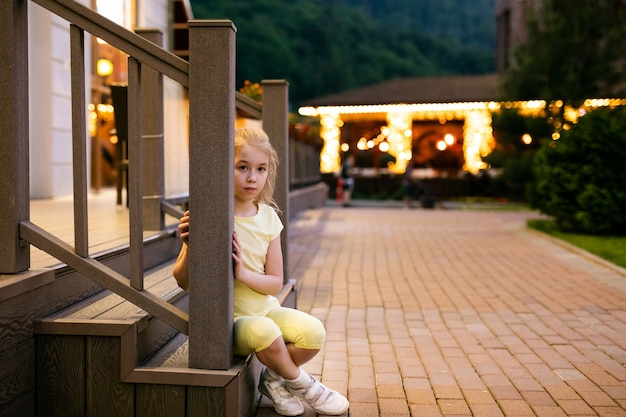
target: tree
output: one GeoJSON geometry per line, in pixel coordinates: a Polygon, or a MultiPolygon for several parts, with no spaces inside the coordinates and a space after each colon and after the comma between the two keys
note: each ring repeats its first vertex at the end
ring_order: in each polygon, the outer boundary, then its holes
{"type": "Polygon", "coordinates": [[[527,15],[527,39],[514,50],[514,63],[504,72],[501,93],[502,100],[526,100],[541,99],[549,103],[545,113],[538,117],[525,117],[510,109],[494,116],[494,129],[499,130],[498,147],[488,162],[495,166],[503,168],[503,179],[508,182],[509,189],[525,190],[534,180],[532,165],[537,145],[552,142],[552,135],[572,126],[565,118],[566,108],[579,108],[585,99],[594,98],[621,97],[625,92],[626,72],[623,65],[626,60],[626,1],[618,0],[571,1],[567,0],[543,0],[541,7],[529,11],[527,15]],[[531,134],[533,146],[522,145],[521,138],[524,133],[531,134]]]}
{"type": "MultiPolygon", "coordinates": [[[[493,70],[493,39],[483,36],[495,22],[483,6],[494,2],[487,0],[460,3],[448,13],[442,14],[435,27],[452,32],[446,37],[424,31],[424,26],[415,22],[414,17],[424,10],[424,5],[408,0],[390,2],[386,0],[351,1],[319,0],[296,1],[278,0],[191,0],[195,18],[201,19],[227,18],[232,20],[237,28],[237,86],[241,87],[246,79],[254,82],[266,79],[286,79],[290,86],[290,101],[297,106],[310,99],[396,78],[433,75],[486,73],[493,70]],[[462,16],[472,16],[472,20],[465,25],[462,16]],[[376,14],[372,15],[366,5],[372,7],[376,14]],[[476,32],[467,28],[482,28],[476,32]],[[393,11],[388,20],[383,18],[393,11]],[[491,45],[484,46],[491,39],[491,45]]],[[[428,4],[440,4],[442,0],[428,0],[428,4]]],[[[455,0],[445,0],[446,4],[459,3],[455,0]]],[[[434,6],[427,10],[437,10],[434,6]]]]}
{"type": "Polygon", "coordinates": [[[484,159],[491,167],[501,169],[501,174],[493,180],[492,193],[515,200],[524,200],[527,193],[527,187],[533,180],[532,163],[534,154],[541,146],[542,138],[550,137],[551,129],[545,118],[537,117],[526,117],[521,115],[513,108],[494,114],[492,124],[497,140],[496,145],[491,154],[487,155],[484,159]],[[524,135],[528,135],[529,140],[523,141],[524,135]]]}
{"type": "Polygon", "coordinates": [[[554,216],[556,223],[562,230],[595,234],[608,234],[621,235],[626,234],[626,190],[623,186],[626,182],[626,172],[623,168],[623,164],[626,159],[626,109],[621,107],[616,109],[598,109],[582,117],[574,128],[563,132],[559,140],[547,142],[536,155],[534,169],[536,180],[531,189],[531,202],[534,207],[549,215],[554,216]]]}
{"type": "Polygon", "coordinates": [[[505,73],[503,92],[505,98],[523,100],[540,98],[547,101],[562,100],[566,103],[574,104],[591,97],[616,97],[624,94],[624,83],[626,76],[624,69],[626,46],[626,3],[622,0],[571,1],[567,0],[544,0],[542,8],[529,12],[527,17],[528,39],[519,45],[515,52],[515,62],[505,73]]]}

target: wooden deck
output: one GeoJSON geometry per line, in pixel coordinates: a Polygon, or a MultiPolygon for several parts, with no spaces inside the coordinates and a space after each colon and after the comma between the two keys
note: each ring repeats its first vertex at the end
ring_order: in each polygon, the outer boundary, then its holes
{"type": "MultiPolygon", "coordinates": [[[[88,201],[88,218],[90,255],[119,247],[129,243],[129,210],[124,205],[120,206],[116,204],[116,193],[114,188],[102,189],[99,193],[90,193],[88,201]]],[[[74,217],[73,198],[69,196],[62,198],[31,200],[30,211],[30,217],[32,222],[48,231],[67,243],[73,246],[74,242],[74,217]]],[[[31,269],[59,266],[59,261],[31,245],[31,269]]],[[[166,215],[166,226],[175,225],[179,220],[166,215]]],[[[148,237],[155,232],[145,232],[143,237],[148,237]]]]}

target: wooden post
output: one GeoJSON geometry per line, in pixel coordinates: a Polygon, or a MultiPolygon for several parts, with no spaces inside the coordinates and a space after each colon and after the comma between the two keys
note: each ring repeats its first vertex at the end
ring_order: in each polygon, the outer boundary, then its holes
{"type": "Polygon", "coordinates": [[[128,132],[128,172],[129,184],[128,188],[129,200],[130,256],[130,279],[132,287],[138,290],[143,290],[144,261],[143,256],[143,200],[141,195],[143,188],[143,149],[141,141],[142,129],[142,105],[141,94],[142,88],[141,83],[143,79],[141,75],[143,67],[139,61],[131,56],[128,60],[128,79],[127,102],[128,132]]]}
{"type": "Polygon", "coordinates": [[[30,213],[29,206],[30,195],[29,182],[29,123],[28,80],[28,21],[26,0],[3,0],[0,4],[0,75],[0,145],[0,211],[2,218],[0,225],[0,273],[15,273],[27,270],[30,265],[30,247],[20,241],[18,221],[29,220],[30,213]]]}
{"type": "MultiPolygon", "coordinates": [[[[163,106],[164,102],[163,85],[163,77],[161,73],[149,67],[144,65],[141,72],[142,79],[141,83],[142,87],[141,96],[143,113],[142,118],[143,173],[143,230],[162,230],[165,226],[165,217],[161,209],[161,201],[164,197],[165,191],[164,180],[164,141],[163,106]]],[[[163,34],[157,29],[137,29],[136,33],[162,47],[163,39],[163,34]]]]}
{"type": "Polygon", "coordinates": [[[71,53],[71,77],[72,99],[72,130],[73,176],[75,253],[83,257],[89,256],[88,230],[88,209],[87,196],[88,192],[87,179],[87,115],[85,103],[86,86],[85,75],[85,54],[84,31],[75,25],[70,25],[71,53]]]}
{"type": "Polygon", "coordinates": [[[230,20],[189,21],[190,60],[189,74],[190,172],[189,180],[191,217],[189,246],[190,272],[189,310],[190,316],[189,347],[189,367],[216,370],[230,368],[233,360],[232,339],[233,309],[232,235],[234,227],[233,213],[234,209],[233,180],[235,105],[235,42],[236,28],[230,20]]]}
{"type": "Polygon", "coordinates": [[[283,251],[284,283],[288,281],[289,268],[288,255],[288,248],[289,198],[289,175],[290,171],[288,117],[288,82],[284,80],[263,80],[263,108],[262,117],[263,129],[268,135],[278,155],[280,161],[274,194],[274,198],[282,212],[280,216],[285,229],[281,235],[281,243],[283,251]]]}

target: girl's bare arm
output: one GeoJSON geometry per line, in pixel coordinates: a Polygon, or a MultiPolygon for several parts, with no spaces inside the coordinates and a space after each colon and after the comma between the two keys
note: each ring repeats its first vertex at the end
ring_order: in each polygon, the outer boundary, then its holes
{"type": "Polygon", "coordinates": [[[283,262],[280,235],[270,242],[266,256],[265,273],[263,274],[247,270],[244,266],[239,242],[235,232],[233,238],[233,249],[234,271],[235,278],[248,286],[252,289],[260,293],[273,295],[277,294],[281,291],[283,283],[283,262]]]}

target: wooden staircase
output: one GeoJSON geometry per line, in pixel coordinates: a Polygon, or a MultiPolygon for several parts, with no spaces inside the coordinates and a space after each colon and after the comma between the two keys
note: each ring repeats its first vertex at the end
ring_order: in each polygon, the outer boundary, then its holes
{"type": "MultiPolygon", "coordinates": [[[[182,416],[243,416],[254,414],[255,403],[253,382],[257,373],[252,358],[238,359],[233,368],[225,371],[195,370],[187,366],[187,337],[110,291],[105,290],[49,316],[35,320],[34,327],[36,352],[37,396],[37,416],[108,416],[113,417],[182,416]],[[253,385],[245,388],[239,384],[253,385]]],[[[168,262],[147,272],[145,282],[146,290],[182,309],[187,309],[188,295],[179,288],[171,274],[172,263],[168,262]]]]}
{"type": "MultiPolygon", "coordinates": [[[[35,337],[37,415],[49,417],[85,416],[96,417],[139,417],[252,416],[256,413],[259,397],[256,385],[262,366],[253,355],[245,358],[236,356],[234,365],[228,370],[205,370],[188,368],[188,337],[162,322],[109,290],[102,290],[57,312],[35,320],[33,330],[35,337]]],[[[174,261],[168,261],[146,272],[145,287],[147,291],[186,311],[188,307],[188,296],[177,284],[171,273],[174,261]]],[[[279,297],[282,304],[295,307],[295,283],[290,280],[279,297]]]]}
{"type": "MultiPolygon", "coordinates": [[[[4,131],[0,141],[8,156],[0,168],[3,216],[0,261],[0,417],[95,417],[106,416],[161,417],[249,416],[255,413],[259,365],[254,358],[232,358],[232,283],[223,277],[232,277],[232,255],[229,248],[232,237],[232,132],[237,110],[260,121],[274,143],[283,165],[275,189],[276,202],[283,208],[283,251],[287,253],[289,208],[288,87],[286,80],[264,80],[263,106],[235,90],[235,25],[229,20],[195,20],[189,22],[189,63],[161,48],[161,34],[148,30],[132,33],[75,0],[10,0],[0,2],[2,71],[6,93],[0,96],[5,111],[0,118],[4,131]],[[62,127],[71,129],[73,201],[73,220],[63,221],[63,230],[73,228],[73,238],[66,238],[30,220],[29,163],[28,59],[28,8],[33,2],[68,23],[71,120],[62,127]],[[88,80],[85,76],[90,51],[85,48],[87,36],[98,37],[128,55],[129,198],[127,246],[94,255],[88,207],[86,126],[88,80]],[[163,224],[165,213],[179,218],[177,202],[165,200],[164,180],[163,77],[167,77],[187,91],[189,122],[189,183],[190,207],[210,207],[211,215],[197,218],[197,239],[192,247],[192,285],[189,295],[180,290],[171,276],[172,263],[180,247],[180,239],[163,224]],[[30,248],[35,247],[67,266],[31,271],[30,248]],[[158,238],[147,241],[145,231],[158,231],[158,238]]],[[[295,307],[294,284],[287,283],[281,301],[295,307]]]]}

